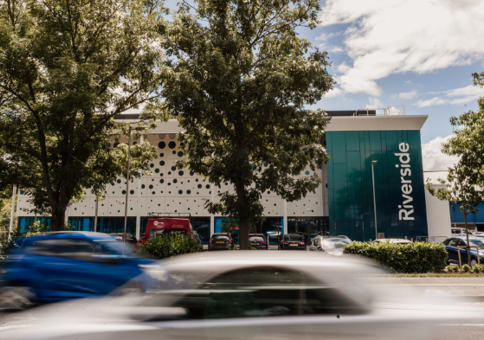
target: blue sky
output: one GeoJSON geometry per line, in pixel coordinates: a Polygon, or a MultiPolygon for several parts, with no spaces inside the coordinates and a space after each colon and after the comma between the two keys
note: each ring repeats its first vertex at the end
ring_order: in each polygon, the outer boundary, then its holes
{"type": "MultiPolygon", "coordinates": [[[[332,65],[329,70],[339,84],[313,107],[329,110],[349,110],[370,107],[384,108],[394,105],[405,105],[407,115],[428,115],[428,119],[421,132],[425,170],[439,170],[451,165],[456,160],[440,154],[441,143],[453,133],[448,118],[477,108],[477,98],[484,95],[484,90],[472,85],[472,72],[484,72],[484,44],[480,41],[484,34],[484,1],[478,0],[322,0],[320,18],[322,24],[313,30],[299,29],[300,36],[307,39],[322,50],[328,52],[332,65]]],[[[168,0],[167,5],[172,8],[176,0],[168,0]]]]}

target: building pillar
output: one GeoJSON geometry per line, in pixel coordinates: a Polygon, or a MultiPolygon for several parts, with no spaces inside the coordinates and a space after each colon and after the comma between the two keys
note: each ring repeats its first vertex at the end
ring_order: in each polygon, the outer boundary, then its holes
{"type": "MultiPolygon", "coordinates": [[[[141,188],[142,184],[141,181],[141,177],[139,178],[138,179],[137,202],[137,206],[136,225],[136,239],[138,240],[140,237],[140,224],[141,204],[141,188]]],[[[140,137],[140,144],[143,143],[144,139],[144,137],[142,134],[140,137]]]]}
{"type": "Polygon", "coordinates": [[[282,234],[286,234],[288,233],[288,229],[287,212],[287,202],[284,198],[283,203],[283,229],[282,234]]]}

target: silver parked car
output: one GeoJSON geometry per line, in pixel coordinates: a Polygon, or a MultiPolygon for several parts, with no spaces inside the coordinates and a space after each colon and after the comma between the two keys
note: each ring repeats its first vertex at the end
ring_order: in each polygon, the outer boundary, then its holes
{"type": "Polygon", "coordinates": [[[343,256],[343,250],[344,246],[351,243],[351,240],[347,238],[333,237],[328,238],[320,236],[314,237],[314,239],[309,249],[311,251],[317,251],[322,252],[328,255],[335,256],[343,256]]]}
{"type": "MultiPolygon", "coordinates": [[[[421,340],[433,338],[436,334],[433,325],[447,318],[456,321],[455,306],[451,306],[446,315],[445,308],[414,294],[395,293],[394,289],[380,285],[382,271],[372,263],[356,257],[332,258],[306,252],[272,252],[239,251],[218,253],[202,253],[179,256],[147,269],[152,277],[158,277],[157,284],[144,292],[136,291],[132,294],[94,299],[87,299],[47,306],[16,314],[15,321],[0,328],[0,339],[35,339],[121,340],[196,339],[397,339],[421,340]],[[374,282],[364,282],[374,275],[374,282]]],[[[458,318],[467,318],[466,313],[459,312],[458,318]]]]}

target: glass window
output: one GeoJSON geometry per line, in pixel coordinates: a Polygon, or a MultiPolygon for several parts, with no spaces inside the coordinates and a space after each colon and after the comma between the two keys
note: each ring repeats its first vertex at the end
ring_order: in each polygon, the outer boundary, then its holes
{"type": "Polygon", "coordinates": [[[34,241],[26,251],[31,254],[46,256],[50,256],[65,257],[75,259],[88,259],[91,255],[96,253],[96,248],[94,243],[88,240],[72,238],[66,239],[57,238],[55,239],[46,239],[34,241]]]}
{"type": "Polygon", "coordinates": [[[228,240],[230,239],[229,236],[225,235],[213,235],[212,238],[214,240],[228,240]]]}
{"type": "Polygon", "coordinates": [[[288,234],[287,237],[288,240],[291,241],[304,241],[304,237],[302,235],[298,234],[288,234]]]}
{"type": "Polygon", "coordinates": [[[451,239],[450,241],[449,239],[448,246],[454,247],[457,247],[458,239],[451,239]]]}
{"type": "Polygon", "coordinates": [[[465,246],[467,245],[465,241],[460,239],[458,239],[457,244],[459,246],[465,246]]]}
{"type": "Polygon", "coordinates": [[[322,243],[323,248],[328,249],[337,249],[342,248],[346,245],[351,243],[348,240],[344,239],[324,239],[322,243]]]}
{"type": "Polygon", "coordinates": [[[266,240],[261,236],[250,236],[249,238],[249,242],[263,242],[266,240]]]}
{"type": "Polygon", "coordinates": [[[484,243],[480,240],[469,240],[471,246],[478,246],[479,249],[484,249],[484,243]]]}
{"type": "Polygon", "coordinates": [[[449,244],[450,240],[451,239],[448,239],[443,242],[442,243],[447,246],[449,244]]]}

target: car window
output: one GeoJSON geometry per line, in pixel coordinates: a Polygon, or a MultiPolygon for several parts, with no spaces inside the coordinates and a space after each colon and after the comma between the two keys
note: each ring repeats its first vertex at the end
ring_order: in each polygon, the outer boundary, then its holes
{"type": "Polygon", "coordinates": [[[443,242],[442,243],[447,246],[449,244],[450,240],[451,239],[448,239],[443,242]]]}
{"type": "Polygon", "coordinates": [[[322,245],[325,249],[336,249],[342,248],[346,245],[351,243],[348,240],[344,239],[324,239],[322,245]]]}
{"type": "MultiPolygon", "coordinates": [[[[182,308],[187,311],[185,318],[190,319],[211,319],[310,315],[324,315],[359,314],[367,312],[364,307],[341,292],[337,287],[328,285],[303,273],[265,267],[232,271],[218,276],[205,282],[196,289],[190,289],[185,296],[179,297],[173,302],[167,297],[174,293],[168,291],[162,292],[146,301],[143,306],[146,306],[146,302],[151,306],[166,306],[182,308]]],[[[181,292],[175,290],[175,295],[181,292]]]]}
{"type": "Polygon", "coordinates": [[[304,239],[302,235],[298,234],[288,234],[287,236],[289,241],[304,241],[304,239]]]}
{"type": "Polygon", "coordinates": [[[466,242],[464,240],[458,239],[457,244],[457,246],[466,246],[466,242]]]}
{"type": "Polygon", "coordinates": [[[250,236],[249,239],[250,242],[262,242],[266,240],[261,236],[250,236]]]}
{"type": "Polygon", "coordinates": [[[461,232],[461,230],[459,229],[453,229],[451,230],[452,234],[460,234],[461,232]]]}
{"type": "Polygon", "coordinates": [[[479,250],[484,249],[484,243],[480,240],[469,240],[470,245],[473,246],[478,246],[479,250]]]}
{"type": "Polygon", "coordinates": [[[213,235],[212,238],[214,240],[229,240],[229,237],[226,235],[213,235]]]}
{"type": "Polygon", "coordinates": [[[448,246],[454,247],[457,247],[458,241],[458,239],[451,239],[450,241],[449,239],[448,246]]]}
{"type": "Polygon", "coordinates": [[[94,243],[89,240],[83,239],[70,238],[68,239],[57,238],[53,239],[34,240],[26,251],[30,254],[44,256],[66,257],[76,259],[89,259],[90,255],[96,254],[96,247],[94,243]]]}

